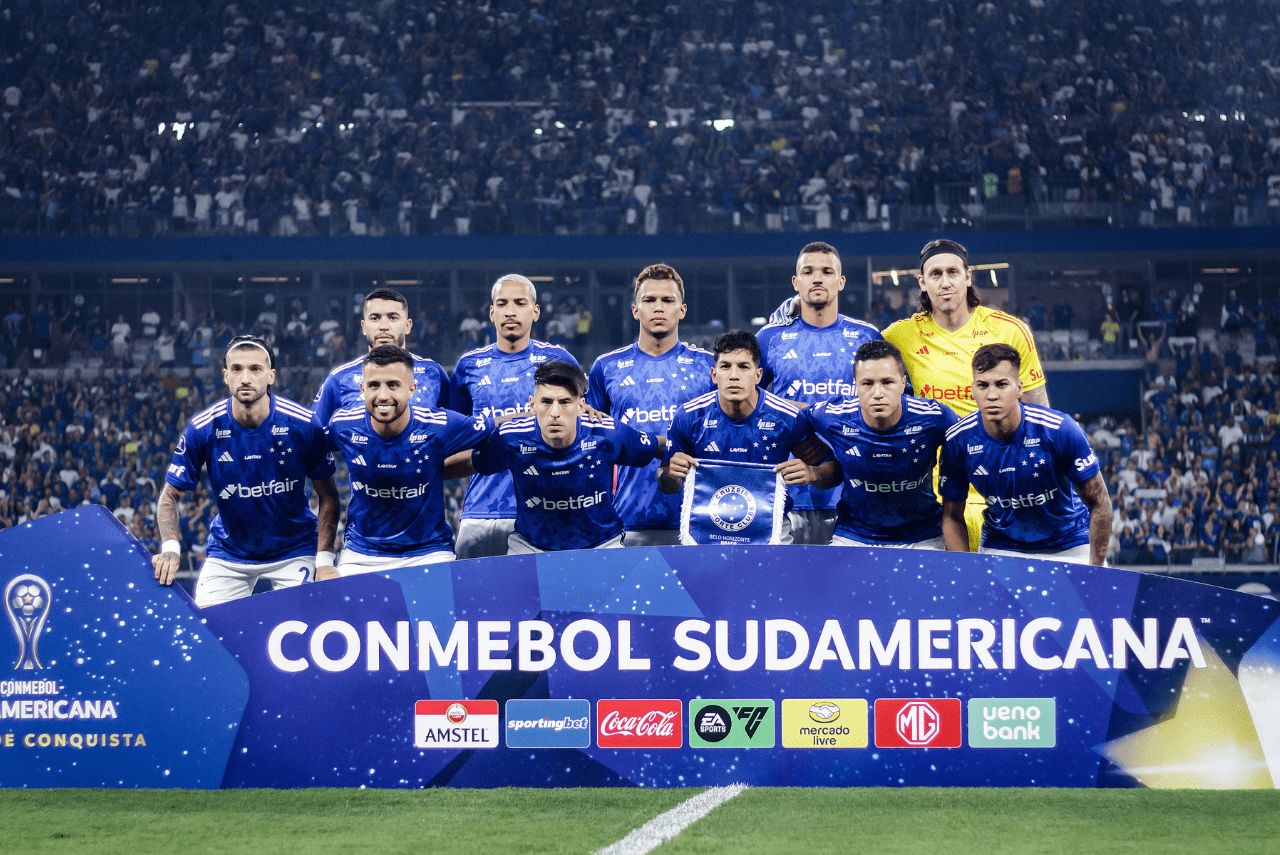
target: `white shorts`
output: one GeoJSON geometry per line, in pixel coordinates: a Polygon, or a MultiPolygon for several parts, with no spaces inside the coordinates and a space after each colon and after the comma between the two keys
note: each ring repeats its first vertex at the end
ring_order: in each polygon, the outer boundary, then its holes
{"type": "Polygon", "coordinates": [[[508,539],[515,529],[515,519],[499,519],[465,518],[460,521],[457,533],[455,550],[458,560],[475,558],[501,556],[508,554],[508,539]]]}
{"type": "MultiPolygon", "coordinates": [[[[509,538],[509,546],[507,555],[544,553],[551,551],[537,547],[518,533],[513,532],[509,538]]],[[[616,548],[622,548],[622,534],[589,548],[593,549],[616,548]]]]}
{"type": "Polygon", "coordinates": [[[433,552],[425,555],[411,556],[371,556],[359,554],[344,548],[335,568],[342,577],[373,572],[381,572],[410,567],[418,567],[431,564],[447,562],[455,560],[455,554],[448,550],[433,552]]]}
{"type": "Polygon", "coordinates": [[[194,598],[197,606],[202,608],[249,596],[260,578],[267,578],[275,589],[293,587],[313,580],[315,567],[315,555],[309,555],[270,563],[237,563],[215,558],[206,558],[201,568],[195,590],[194,598]]]}
{"type": "Polygon", "coordinates": [[[642,530],[624,530],[622,546],[629,548],[633,547],[654,546],[672,546],[679,545],[679,529],[644,529],[642,530]]]}
{"type": "Polygon", "coordinates": [[[825,545],[831,542],[837,519],[837,509],[816,509],[794,510],[788,513],[793,543],[797,545],[825,545]]]}
{"type": "Polygon", "coordinates": [[[944,538],[940,534],[938,537],[910,543],[875,543],[858,541],[839,535],[832,535],[831,546],[865,546],[874,547],[929,550],[946,551],[944,538]]]}
{"type": "Polygon", "coordinates": [[[979,547],[979,554],[999,555],[1015,557],[1027,557],[1056,560],[1068,563],[1090,564],[1091,550],[1089,543],[1063,550],[1017,551],[996,549],[984,547],[979,547]]]}

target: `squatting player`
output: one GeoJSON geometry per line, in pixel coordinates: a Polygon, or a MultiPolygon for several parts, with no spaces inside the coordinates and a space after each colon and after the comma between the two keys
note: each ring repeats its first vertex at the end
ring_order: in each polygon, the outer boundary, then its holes
{"type": "MultiPolygon", "coordinates": [[[[409,316],[407,298],[391,288],[376,288],[364,299],[361,329],[370,350],[381,345],[404,347],[413,323],[409,316]]],[[[364,406],[361,385],[362,357],[337,366],[326,378],[311,407],[317,422],[321,427],[325,426],[339,408],[364,406]]],[[[443,408],[448,406],[449,398],[448,375],[440,365],[429,358],[414,355],[414,378],[418,388],[411,405],[422,407],[443,408]]]]}
{"type": "Polygon", "coordinates": [[[516,500],[515,530],[510,537],[508,555],[563,550],[620,547],[624,524],[615,510],[612,492],[614,464],[643,468],[662,455],[663,438],[642,432],[607,417],[596,423],[585,416],[587,379],[578,366],[560,360],[541,364],[536,371],[531,415],[517,416],[498,427],[470,457],[477,473],[511,472],[516,500]]]}
{"type": "MultiPolygon", "coordinates": [[[[591,369],[587,402],[591,407],[641,431],[665,436],[678,406],[715,388],[710,375],[713,359],[711,353],[679,340],[679,324],[687,312],[683,282],[676,270],[662,263],[648,266],[636,276],[632,312],[640,325],[638,342],[599,356],[591,369]]],[[[658,460],[645,467],[622,466],[618,470],[614,504],[624,524],[623,546],[678,545],[680,497],[665,495],[657,489],[656,476],[658,460]]]]}
{"type": "MultiPolygon", "coordinates": [[[[565,348],[531,339],[532,326],[540,314],[535,286],[527,277],[506,273],[492,285],[489,316],[497,331],[497,342],[463,354],[456,365],[450,384],[450,407],[458,412],[491,420],[526,411],[534,388],[533,375],[537,366],[551,360],[562,360],[577,366],[576,360],[565,348]]],[[[507,554],[509,536],[515,529],[516,506],[510,473],[479,475],[471,479],[464,502],[457,540],[457,554],[460,559],[507,554]]]]}
{"type": "Polygon", "coordinates": [[[940,491],[943,499],[943,531],[949,551],[969,551],[963,509],[969,484],[987,499],[980,552],[1047,557],[1075,563],[1103,564],[1111,532],[1112,504],[1097,460],[1082,430],[1068,414],[1021,401],[1020,356],[1016,349],[1006,344],[990,344],[979,348],[973,359],[972,388],[980,410],[963,418],[947,432],[941,455],[940,491]]]}
{"type": "Polygon", "coordinates": [[[856,397],[820,403],[806,409],[803,414],[820,438],[832,447],[845,477],[832,545],[870,545],[945,550],[941,527],[942,509],[933,487],[933,473],[945,432],[958,421],[954,413],[940,402],[904,395],[906,373],[899,351],[890,343],[880,340],[867,342],[858,349],[854,373],[856,397]]]}
{"type": "MultiPolygon", "coordinates": [[[[759,387],[762,375],[759,344],[750,332],[735,330],[720,336],[714,344],[712,378],[717,388],[684,404],[676,413],[668,434],[671,456],[659,469],[657,478],[660,489],[667,494],[679,492],[688,473],[697,466],[697,459],[772,464],[787,485],[814,483],[827,490],[839,483],[839,468],[829,451],[801,416],[801,407],[759,387]]],[[[784,524],[781,542],[792,543],[789,522],[784,524]]]]}
{"type": "Polygon", "coordinates": [[[326,438],[329,448],[344,455],[351,479],[344,547],[336,569],[339,576],[454,560],[453,537],[444,517],[443,466],[448,455],[476,446],[488,432],[482,420],[447,410],[422,408],[410,405],[416,391],[413,354],[396,345],[381,345],[368,352],[361,365],[364,406],[337,410],[327,427],[326,438]]]}
{"type": "Polygon", "coordinates": [[[275,379],[274,354],[266,341],[250,335],[231,339],[223,358],[223,377],[232,395],[192,418],[177,444],[158,503],[157,517],[163,544],[152,561],[157,581],[171,585],[180,560],[178,508],[185,493],[197,487],[202,469],[207,469],[219,511],[210,525],[206,556],[195,589],[195,603],[202,608],[250,595],[259,578],[267,578],[276,589],[311,581],[317,567],[331,567],[339,510],[338,496],[333,480],[336,465],[325,449],[323,432],[304,406],[269,392],[275,379]],[[311,478],[318,501],[318,516],[312,512],[303,486],[311,478]]]}
{"type": "MultiPolygon", "coordinates": [[[[758,333],[763,371],[762,386],[785,398],[806,405],[855,394],[851,381],[857,349],[865,342],[882,338],[875,326],[839,313],[839,295],[845,285],[840,256],[834,247],[821,241],[806,245],[798,257],[792,283],[797,294],[798,316],[764,326],[758,333]]],[[[790,518],[795,544],[827,544],[835,529],[840,489],[820,490],[811,484],[789,487],[788,493],[794,503],[790,518]]]]}
{"type": "MultiPolygon", "coordinates": [[[[1016,348],[1021,358],[1022,401],[1049,407],[1044,373],[1030,330],[1016,317],[981,305],[965,247],[953,240],[941,239],[926,243],[920,254],[919,312],[888,327],[882,335],[901,351],[916,396],[941,400],[962,418],[978,409],[971,388],[971,361],[979,348],[990,343],[1004,343],[1016,348]]],[[[971,492],[966,513],[971,550],[977,550],[986,501],[976,492],[971,492]]]]}

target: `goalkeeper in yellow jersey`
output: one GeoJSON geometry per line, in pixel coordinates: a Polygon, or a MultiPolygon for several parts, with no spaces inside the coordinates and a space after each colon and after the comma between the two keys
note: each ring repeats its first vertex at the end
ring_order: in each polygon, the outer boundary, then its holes
{"type": "MultiPolygon", "coordinates": [[[[1031,332],[1021,320],[1009,314],[980,305],[980,297],[974,285],[966,248],[953,240],[941,239],[928,242],[920,253],[920,275],[919,312],[884,329],[882,338],[899,348],[916,396],[938,400],[948,405],[961,418],[978,410],[971,391],[973,356],[981,346],[1000,342],[1015,347],[1021,358],[1022,401],[1049,407],[1044,373],[1031,332]]],[[[970,487],[965,514],[971,550],[977,551],[986,501],[970,487]]]]}

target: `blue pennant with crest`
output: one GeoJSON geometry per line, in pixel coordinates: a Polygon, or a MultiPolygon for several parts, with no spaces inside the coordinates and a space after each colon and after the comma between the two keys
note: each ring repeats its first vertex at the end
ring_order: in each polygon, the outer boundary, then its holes
{"type": "Polygon", "coordinates": [[[786,495],[784,482],[772,465],[705,460],[701,459],[685,478],[680,521],[680,539],[682,544],[776,544],[781,542],[786,495]]]}

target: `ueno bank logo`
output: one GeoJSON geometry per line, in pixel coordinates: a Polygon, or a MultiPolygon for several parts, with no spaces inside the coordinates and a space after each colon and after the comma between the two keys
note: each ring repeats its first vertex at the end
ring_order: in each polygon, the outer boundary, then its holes
{"type": "Polygon", "coordinates": [[[683,743],[682,702],[677,699],[631,700],[625,699],[597,700],[597,746],[603,748],[681,748],[683,743]]]}
{"type": "Polygon", "coordinates": [[[953,698],[945,699],[878,699],[875,703],[875,743],[877,747],[924,747],[947,748],[959,747],[962,739],[961,722],[961,700],[953,698]]]}

